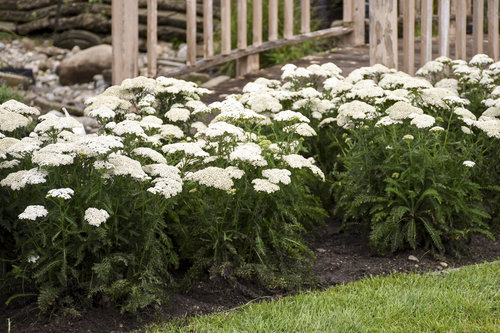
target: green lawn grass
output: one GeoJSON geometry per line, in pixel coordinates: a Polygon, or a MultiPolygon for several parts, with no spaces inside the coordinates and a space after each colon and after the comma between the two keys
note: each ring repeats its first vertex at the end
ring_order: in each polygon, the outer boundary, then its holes
{"type": "Polygon", "coordinates": [[[251,303],[227,312],[181,319],[165,324],[148,328],[148,332],[500,332],[500,261],[432,274],[400,274],[372,277],[356,282],[338,286],[322,291],[301,294],[270,302],[251,303]]]}

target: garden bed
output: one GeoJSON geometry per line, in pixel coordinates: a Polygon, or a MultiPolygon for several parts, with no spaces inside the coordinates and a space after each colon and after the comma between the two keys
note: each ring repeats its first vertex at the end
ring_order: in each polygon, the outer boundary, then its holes
{"type": "MultiPolygon", "coordinates": [[[[126,332],[140,329],[148,324],[169,321],[173,319],[200,314],[206,314],[231,309],[255,300],[259,301],[272,299],[294,293],[273,293],[250,284],[233,284],[220,278],[212,280],[206,277],[185,293],[172,295],[170,306],[166,306],[156,313],[145,311],[137,315],[123,314],[109,307],[104,306],[90,309],[81,309],[81,316],[56,316],[51,320],[44,316],[37,317],[36,301],[34,297],[17,300],[7,307],[2,303],[0,307],[2,330],[6,327],[8,318],[10,318],[12,332],[126,332]]],[[[314,266],[314,272],[319,281],[319,289],[355,281],[371,275],[383,275],[398,272],[418,272],[439,271],[445,269],[441,263],[446,263],[448,268],[453,268],[500,259],[500,243],[498,234],[495,241],[481,235],[476,235],[472,240],[470,253],[466,256],[459,258],[447,256],[437,259],[424,250],[406,251],[386,257],[372,255],[361,238],[360,234],[354,231],[350,233],[339,232],[340,225],[338,221],[330,220],[326,228],[317,229],[318,237],[311,237],[311,246],[315,251],[317,260],[314,266]],[[418,257],[419,263],[408,259],[411,255],[418,257]]]]}

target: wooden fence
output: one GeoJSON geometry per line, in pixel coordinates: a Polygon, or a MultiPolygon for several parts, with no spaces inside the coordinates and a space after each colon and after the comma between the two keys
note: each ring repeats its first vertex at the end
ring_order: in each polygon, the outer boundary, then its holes
{"type": "Polygon", "coordinates": [[[454,45],[453,58],[467,60],[467,40],[472,40],[472,54],[486,53],[496,61],[500,61],[499,46],[499,0],[400,0],[398,8],[398,0],[371,0],[369,9],[370,13],[370,64],[379,63],[398,68],[398,21],[403,25],[402,56],[403,71],[413,74],[415,70],[415,45],[420,42],[420,65],[433,59],[433,23],[437,30],[437,56],[451,56],[450,45],[454,45]],[[468,23],[472,23],[472,37],[467,38],[467,29],[468,23]],[[487,50],[484,49],[485,33],[485,18],[487,22],[487,50]],[[420,36],[416,37],[415,22],[420,22],[420,36]]]}
{"type": "MultiPolygon", "coordinates": [[[[187,36],[187,65],[161,74],[168,76],[177,76],[201,70],[233,60],[237,60],[237,75],[243,75],[259,68],[258,53],[275,48],[303,42],[311,39],[338,36],[345,36],[344,42],[353,45],[362,45],[365,41],[365,17],[366,13],[365,0],[343,0],[343,26],[310,32],[310,0],[300,0],[300,34],[294,36],[294,7],[297,0],[268,0],[268,36],[263,36],[262,17],[263,13],[262,0],[252,0],[252,8],[247,8],[247,0],[220,0],[220,53],[216,54],[214,44],[214,25],[213,0],[202,0],[203,24],[203,57],[197,58],[197,26],[196,22],[198,5],[196,0],[186,0],[187,36]],[[237,44],[234,50],[231,45],[231,13],[237,10],[237,44]],[[248,46],[247,35],[247,12],[252,9],[252,43],[248,46]],[[283,1],[284,13],[283,18],[278,17],[278,1],[283,1]],[[283,19],[283,30],[280,35],[278,29],[278,22],[283,19]],[[231,8],[236,1],[236,8],[231,8]]],[[[421,64],[432,59],[432,22],[437,22],[439,32],[438,37],[439,55],[450,56],[449,45],[454,41],[456,58],[466,59],[466,45],[467,19],[473,20],[473,43],[474,53],[483,53],[484,27],[485,17],[488,23],[487,27],[488,55],[499,61],[498,0],[369,0],[370,60],[371,64],[380,63],[390,67],[398,68],[398,21],[403,25],[402,54],[404,71],[413,74],[415,69],[415,43],[420,40],[421,64]],[[420,21],[421,37],[416,37],[415,22],[420,21]],[[437,16],[433,13],[437,7],[437,16]]],[[[138,21],[132,18],[137,17],[138,0],[112,0],[113,65],[113,83],[118,84],[125,78],[137,76],[138,71],[138,21]]],[[[157,0],[147,0],[147,26],[148,74],[151,78],[157,75],[157,0]]]]}

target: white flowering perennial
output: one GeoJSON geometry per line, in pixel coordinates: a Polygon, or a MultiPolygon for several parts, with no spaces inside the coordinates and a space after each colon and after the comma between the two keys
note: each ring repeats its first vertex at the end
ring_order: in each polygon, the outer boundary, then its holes
{"type": "Polygon", "coordinates": [[[435,121],[435,118],[429,115],[423,114],[418,114],[420,115],[416,115],[411,121],[411,124],[416,126],[418,128],[428,128],[434,125],[435,121]]]}
{"type": "Polygon", "coordinates": [[[307,159],[304,157],[300,155],[296,154],[289,154],[291,155],[287,155],[283,156],[283,160],[292,168],[300,169],[305,168],[309,168],[312,172],[323,180],[325,179],[324,173],[315,165],[314,164],[314,159],[307,159]]]}
{"type": "Polygon", "coordinates": [[[37,108],[31,107],[28,106],[20,102],[13,99],[7,101],[2,104],[0,104],[0,111],[2,110],[12,112],[26,116],[38,116],[40,113],[37,108]]]}
{"type": "Polygon", "coordinates": [[[163,152],[169,154],[173,154],[177,152],[183,152],[185,155],[197,157],[208,157],[210,154],[203,150],[204,144],[201,140],[196,142],[182,142],[165,145],[162,148],[163,152]]]}
{"type": "Polygon", "coordinates": [[[471,168],[475,166],[475,162],[468,160],[467,160],[462,163],[462,164],[467,167],[470,168],[471,168]]]}
{"type": "Polygon", "coordinates": [[[132,178],[142,181],[150,179],[150,177],[143,171],[140,163],[132,158],[114,153],[109,156],[108,161],[113,167],[110,172],[111,175],[116,176],[129,176],[132,178]]]}
{"type": "Polygon", "coordinates": [[[182,106],[183,105],[179,105],[175,104],[170,110],[165,113],[165,115],[170,121],[175,122],[183,122],[187,121],[190,117],[190,111],[182,106]]]}
{"type": "Polygon", "coordinates": [[[264,192],[269,194],[280,190],[280,187],[266,179],[253,179],[252,182],[254,190],[258,192],[264,192]]]}
{"type": "Polygon", "coordinates": [[[87,223],[93,226],[98,227],[103,223],[107,221],[107,220],[110,216],[108,212],[105,210],[92,207],[85,209],[84,219],[88,222],[87,223]]]}
{"type": "Polygon", "coordinates": [[[11,132],[19,128],[27,127],[32,121],[31,119],[15,112],[10,111],[2,109],[0,109],[0,131],[7,132],[11,132]]]}
{"type": "Polygon", "coordinates": [[[18,217],[19,219],[30,220],[34,221],[40,217],[44,217],[48,215],[48,212],[44,206],[40,205],[29,205],[31,206],[27,206],[25,210],[18,217]]]}
{"type": "Polygon", "coordinates": [[[254,143],[241,143],[236,146],[233,152],[231,152],[229,157],[231,161],[241,161],[246,162],[254,166],[259,167],[266,166],[267,162],[262,155],[262,150],[260,146],[254,143]]]}
{"type": "Polygon", "coordinates": [[[276,184],[283,183],[281,184],[287,185],[291,183],[291,172],[287,169],[266,169],[262,171],[262,176],[268,179],[270,183],[276,184]]]}
{"type": "Polygon", "coordinates": [[[353,127],[353,120],[373,119],[377,117],[378,113],[374,107],[364,102],[358,101],[354,101],[341,105],[338,111],[337,122],[338,126],[348,129],[353,127]]]}
{"type": "Polygon", "coordinates": [[[234,183],[231,176],[229,172],[222,168],[216,167],[206,167],[206,168],[193,172],[186,174],[184,180],[188,180],[193,181],[205,186],[210,187],[216,188],[221,190],[228,191],[232,190],[234,183]]]}
{"type": "Polygon", "coordinates": [[[290,110],[286,110],[278,113],[274,115],[273,119],[276,121],[281,122],[297,122],[308,123],[311,121],[310,120],[299,112],[295,112],[290,110]]]}
{"type": "Polygon", "coordinates": [[[64,200],[68,200],[71,199],[74,194],[74,190],[70,188],[57,188],[59,189],[55,189],[49,190],[46,196],[47,198],[51,197],[52,198],[59,198],[64,200]]]}
{"type": "Polygon", "coordinates": [[[317,134],[313,128],[309,125],[306,123],[300,123],[298,124],[294,124],[283,128],[283,131],[288,133],[290,132],[295,133],[301,136],[305,137],[309,137],[316,136],[317,134]]]}
{"type": "Polygon", "coordinates": [[[12,173],[8,174],[4,179],[0,181],[0,185],[3,186],[9,187],[13,190],[19,190],[23,188],[27,185],[34,185],[44,183],[46,182],[46,178],[48,174],[46,170],[35,168],[28,170],[22,170],[12,173]]]}
{"type": "Polygon", "coordinates": [[[162,163],[166,164],[168,162],[167,161],[163,155],[156,151],[150,148],[146,147],[138,147],[140,148],[135,148],[132,152],[134,155],[143,157],[144,158],[148,158],[154,162],[158,163],[162,163]]]}

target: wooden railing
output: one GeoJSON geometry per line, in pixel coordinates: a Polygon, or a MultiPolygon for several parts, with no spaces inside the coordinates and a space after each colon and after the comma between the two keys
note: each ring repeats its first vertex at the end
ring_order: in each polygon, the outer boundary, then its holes
{"type": "Polygon", "coordinates": [[[399,15],[398,13],[398,0],[371,0],[370,5],[370,64],[378,63],[397,68],[398,60],[398,17],[402,15],[403,31],[403,66],[402,70],[413,75],[415,68],[415,44],[420,42],[420,60],[418,64],[422,65],[433,58],[433,21],[437,22],[438,33],[437,40],[437,56],[450,56],[450,44],[454,43],[453,58],[467,60],[467,20],[472,21],[472,54],[486,53],[496,61],[500,60],[499,47],[499,0],[399,0],[399,15]],[[487,37],[488,45],[487,51],[484,48],[484,19],[488,22],[487,29],[488,33],[487,37]],[[420,38],[415,37],[415,22],[418,18],[420,22],[420,38]],[[433,8],[437,8],[437,16],[433,15],[433,8]]]}
{"type": "MultiPolygon", "coordinates": [[[[187,40],[187,65],[159,74],[169,76],[179,76],[190,72],[203,70],[233,60],[237,60],[237,75],[243,75],[259,68],[259,53],[274,48],[303,42],[315,38],[338,36],[345,36],[344,42],[353,45],[362,45],[365,41],[365,0],[343,0],[343,26],[310,32],[310,0],[300,0],[301,18],[301,30],[299,35],[294,35],[294,0],[268,0],[268,36],[264,41],[262,22],[263,9],[261,0],[253,0],[253,8],[247,8],[247,0],[236,0],[236,8],[231,8],[232,0],[220,0],[220,53],[215,55],[214,40],[214,25],[213,0],[203,0],[203,57],[197,58],[197,0],[186,0],[187,40]],[[234,50],[231,45],[231,13],[235,9],[238,15],[237,26],[237,44],[234,50]],[[279,39],[278,22],[278,1],[283,1],[284,10],[282,39],[279,39]],[[248,46],[247,35],[248,23],[246,18],[248,9],[253,11],[252,36],[252,43],[248,46]]],[[[370,60],[371,64],[380,63],[393,68],[398,68],[398,18],[403,24],[402,57],[403,71],[413,74],[415,70],[415,43],[420,42],[420,65],[432,59],[432,25],[435,20],[438,26],[438,55],[450,56],[450,45],[452,40],[455,45],[455,58],[465,59],[467,44],[466,27],[468,16],[473,24],[473,43],[474,53],[483,53],[484,35],[484,20],[487,19],[488,43],[487,53],[498,62],[499,58],[498,0],[369,0],[370,60]],[[416,38],[415,21],[420,21],[420,30],[421,36],[416,38]],[[432,11],[438,7],[437,17],[432,11]]],[[[138,0],[112,0],[113,83],[120,83],[123,79],[136,76],[138,72],[138,29],[137,14],[138,0]]],[[[148,75],[154,78],[157,74],[157,0],[147,0],[148,19],[147,24],[148,75]]]]}
{"type": "MultiPolygon", "coordinates": [[[[315,38],[324,38],[336,36],[347,36],[349,42],[355,44],[364,44],[364,14],[359,14],[364,7],[364,0],[354,0],[346,1],[353,9],[344,26],[325,29],[311,32],[310,21],[310,15],[311,9],[310,0],[300,0],[301,29],[300,34],[294,36],[294,0],[268,0],[268,35],[265,40],[263,34],[262,17],[263,13],[262,0],[253,0],[253,8],[247,8],[247,0],[237,0],[235,8],[231,8],[232,0],[220,0],[220,53],[215,55],[214,42],[214,25],[213,0],[203,0],[203,57],[197,58],[197,27],[196,22],[197,0],[186,0],[186,24],[187,62],[185,66],[158,74],[169,76],[179,76],[194,71],[198,71],[233,60],[237,60],[236,73],[242,75],[257,70],[259,66],[259,53],[273,48],[300,43],[315,38]],[[278,22],[278,1],[283,1],[284,9],[282,39],[279,39],[278,22]],[[252,10],[252,42],[249,46],[247,39],[248,24],[247,19],[247,10],[252,10]],[[237,10],[237,32],[231,31],[231,14],[233,10],[237,10]],[[231,46],[231,33],[237,33],[237,44],[234,50],[231,46]]],[[[137,63],[137,21],[131,18],[137,17],[136,9],[139,0],[113,0],[112,30],[113,38],[113,84],[120,83],[123,79],[136,76],[138,72],[137,63]]],[[[147,42],[148,58],[148,74],[151,78],[157,75],[156,30],[157,0],[147,0],[148,8],[148,38],[147,42]]]]}

